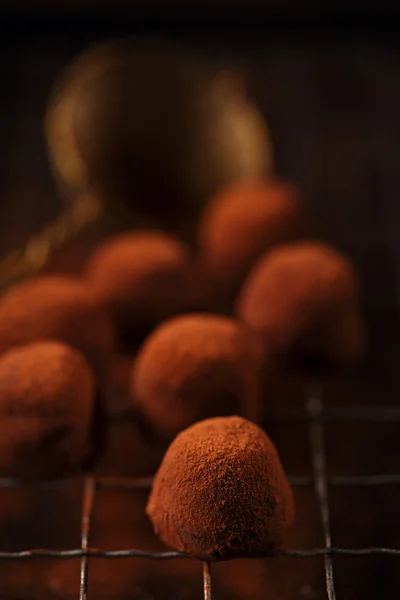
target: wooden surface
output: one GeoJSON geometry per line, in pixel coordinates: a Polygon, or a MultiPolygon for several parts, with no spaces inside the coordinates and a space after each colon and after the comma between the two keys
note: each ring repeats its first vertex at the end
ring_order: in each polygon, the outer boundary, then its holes
{"type": "MultiPolygon", "coordinates": [[[[370,355],[364,367],[329,384],[326,397],[327,404],[398,405],[400,396],[400,339],[398,294],[400,279],[400,69],[400,38],[340,31],[327,33],[263,33],[249,30],[240,33],[180,32],[179,40],[211,60],[216,67],[238,66],[248,74],[249,90],[269,122],[275,144],[278,172],[297,181],[320,222],[324,237],[351,255],[360,273],[371,344],[370,355]]],[[[0,71],[3,83],[0,104],[0,252],[17,245],[61,209],[47,166],[40,126],[47,94],[56,72],[88,41],[104,34],[76,27],[80,34],[51,39],[32,36],[3,48],[0,57],[0,71]]],[[[31,546],[72,547],[79,543],[80,486],[68,494],[13,496],[11,492],[2,495],[1,549],[31,546]]],[[[216,568],[217,598],[239,600],[324,599],[323,560],[276,560],[267,562],[234,563],[216,568]]],[[[113,562],[91,561],[90,598],[181,599],[201,598],[201,573],[196,563],[153,564],[142,561],[113,562]]],[[[399,486],[369,489],[330,490],[333,544],[354,547],[375,545],[400,546],[399,486]]],[[[394,424],[336,423],[327,425],[328,472],[333,475],[400,472],[399,426],[394,424]]],[[[0,565],[0,599],[78,598],[79,563],[72,561],[67,564],[44,562],[0,565]]],[[[143,513],[144,495],[100,493],[96,508],[92,543],[109,549],[141,544],[158,547],[143,513]]],[[[400,591],[399,558],[334,559],[337,599],[398,599],[400,591]]],[[[158,457],[126,422],[111,430],[109,453],[102,467],[105,471],[140,474],[155,467],[158,457]]],[[[307,424],[280,425],[267,422],[266,426],[279,448],[288,473],[308,476],[311,471],[307,424]]],[[[297,521],[287,540],[288,547],[309,548],[324,543],[314,490],[297,490],[297,521]]],[[[280,408],[302,402],[297,396],[279,397],[280,408]]],[[[74,261],[79,266],[79,252],[74,261]]]]}

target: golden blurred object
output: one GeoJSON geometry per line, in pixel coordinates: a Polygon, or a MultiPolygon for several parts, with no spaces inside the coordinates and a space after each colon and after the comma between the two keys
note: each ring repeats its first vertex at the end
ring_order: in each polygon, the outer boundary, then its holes
{"type": "Polygon", "coordinates": [[[82,195],[64,212],[54,221],[45,226],[39,233],[28,240],[24,248],[14,251],[0,261],[0,289],[4,288],[41,270],[45,265],[51,253],[59,249],[69,240],[98,219],[101,212],[101,207],[95,195],[88,193],[82,195]]]}
{"type": "Polygon", "coordinates": [[[84,190],[94,190],[111,212],[122,206],[160,223],[173,224],[192,218],[206,199],[219,187],[237,179],[264,176],[271,171],[272,153],[267,125],[247,96],[242,76],[229,72],[218,73],[208,65],[188,57],[186,52],[152,40],[139,40],[127,38],[102,44],[87,51],[72,64],[57,84],[51,98],[45,123],[50,159],[56,177],[64,193],[72,200],[84,190]]]}
{"type": "Polygon", "coordinates": [[[216,72],[215,68],[187,56],[186,52],[153,40],[140,40],[127,38],[105,43],[90,49],[72,63],[56,84],[50,100],[45,120],[45,128],[50,162],[62,195],[68,200],[67,210],[27,241],[25,247],[14,251],[0,261],[0,289],[41,270],[53,253],[101,218],[119,228],[128,224],[137,226],[160,225],[178,229],[192,223],[205,201],[219,188],[239,179],[266,177],[272,169],[272,151],[267,124],[246,95],[244,77],[232,71],[216,72]]]}

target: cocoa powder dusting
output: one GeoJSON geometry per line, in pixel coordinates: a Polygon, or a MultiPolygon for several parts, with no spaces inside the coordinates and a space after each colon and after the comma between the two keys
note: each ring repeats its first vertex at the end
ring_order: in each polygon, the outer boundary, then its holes
{"type": "Polygon", "coordinates": [[[197,301],[197,285],[192,266],[189,248],[179,238],[157,231],[134,231],[121,234],[105,242],[94,251],[85,268],[86,276],[99,301],[112,313],[115,320],[124,332],[135,334],[140,338],[162,321],[172,316],[195,308],[197,301]]]}
{"type": "Polygon", "coordinates": [[[39,340],[48,339],[59,340],[81,351],[95,371],[101,378],[104,369],[115,352],[116,337],[113,323],[109,316],[100,306],[84,281],[76,277],[49,275],[33,279],[12,287],[0,297],[0,354],[13,347],[39,340]]]}
{"type": "Polygon", "coordinates": [[[266,434],[256,425],[240,417],[223,417],[205,420],[190,427],[178,435],[170,446],[156,475],[146,510],[157,534],[166,544],[201,560],[218,561],[244,557],[259,557],[267,555],[281,544],[286,530],[293,520],[294,512],[293,496],[274,446],[266,434]]]}
{"type": "Polygon", "coordinates": [[[357,360],[362,354],[364,349],[364,327],[361,316],[356,277],[353,267],[345,257],[324,243],[316,242],[298,242],[281,246],[262,256],[252,270],[236,302],[236,315],[244,322],[262,335],[273,354],[296,366],[314,371],[357,360]]]}
{"type": "Polygon", "coordinates": [[[310,221],[297,191],[289,182],[275,180],[237,182],[218,192],[207,204],[199,224],[198,239],[201,260],[203,268],[208,275],[216,293],[233,300],[246,276],[256,260],[265,252],[276,245],[303,237],[310,232],[310,221]]]}
{"type": "Polygon", "coordinates": [[[91,450],[91,429],[94,412],[94,377],[81,353],[59,342],[51,341],[43,341],[13,349],[5,353],[0,360],[0,476],[27,479],[53,478],[68,474],[79,468],[87,458],[91,450]]]}
{"type": "Polygon", "coordinates": [[[135,405],[158,437],[169,441],[180,431],[195,422],[210,417],[240,414],[254,421],[259,421],[261,410],[261,373],[264,357],[263,347],[257,338],[237,321],[225,317],[203,314],[192,314],[171,319],[158,327],[146,341],[138,355],[133,369],[130,388],[135,405]]]}

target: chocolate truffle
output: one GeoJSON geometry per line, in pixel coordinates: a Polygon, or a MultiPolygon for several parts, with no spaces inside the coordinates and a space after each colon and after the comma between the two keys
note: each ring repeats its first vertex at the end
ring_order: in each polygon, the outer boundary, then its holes
{"type": "Polygon", "coordinates": [[[356,277],[352,266],[346,258],[327,245],[317,242],[299,242],[282,246],[264,255],[253,268],[237,301],[237,315],[247,324],[262,334],[272,353],[291,362],[314,369],[348,362],[359,358],[362,353],[364,344],[364,331],[359,307],[356,277]]]}
{"type": "Polygon", "coordinates": [[[241,181],[222,190],[211,199],[205,209],[199,224],[198,239],[200,258],[203,268],[208,274],[217,294],[230,299],[236,294],[254,262],[266,251],[275,245],[304,236],[307,230],[307,222],[301,201],[295,189],[289,184],[282,181],[272,180],[270,181],[241,181]]]}
{"type": "Polygon", "coordinates": [[[147,506],[147,511],[156,533],[166,544],[201,560],[218,561],[243,557],[252,558],[267,555],[281,545],[286,530],[293,518],[294,510],[293,496],[274,445],[265,433],[256,425],[240,417],[234,416],[209,419],[195,424],[179,434],[170,446],[156,475],[147,506]]]}
{"type": "Polygon", "coordinates": [[[91,422],[94,408],[94,377],[81,353],[60,342],[54,341],[43,341],[12,349],[0,356],[0,476],[30,479],[52,478],[67,474],[79,467],[83,463],[90,451],[91,422]]]}
{"type": "Polygon", "coordinates": [[[174,315],[194,308],[195,298],[195,281],[188,248],[183,242],[170,235],[155,231],[134,231],[122,234],[102,244],[93,254],[89,260],[86,269],[87,278],[99,301],[111,311],[117,322],[122,328],[140,336],[148,332],[160,322],[174,315]]]}
{"type": "Polygon", "coordinates": [[[115,332],[112,320],[99,304],[84,281],[77,278],[62,276],[42,276],[12,287],[0,297],[0,354],[12,347],[43,339],[52,339],[62,341],[81,351],[99,375],[115,351],[115,332]]]}
{"type": "Polygon", "coordinates": [[[259,421],[261,406],[261,368],[263,357],[263,349],[256,338],[235,320],[218,316],[202,314],[194,314],[174,318],[163,324],[149,336],[138,355],[132,374],[131,391],[136,406],[155,433],[162,438],[171,439],[181,430],[199,420],[213,416],[241,414],[254,421],[259,421]]]}

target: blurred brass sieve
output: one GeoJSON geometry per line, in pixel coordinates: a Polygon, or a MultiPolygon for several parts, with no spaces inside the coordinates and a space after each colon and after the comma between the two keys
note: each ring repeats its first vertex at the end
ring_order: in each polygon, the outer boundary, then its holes
{"type": "Polygon", "coordinates": [[[240,178],[255,178],[268,175],[272,169],[272,151],[267,124],[246,94],[245,77],[231,69],[220,71],[207,62],[188,57],[185,51],[155,40],[129,38],[104,43],[85,52],[68,67],[54,87],[45,119],[45,129],[51,166],[61,194],[66,198],[68,209],[54,222],[49,224],[26,244],[25,248],[8,256],[0,262],[0,287],[41,270],[51,254],[92,223],[101,219],[108,223],[113,220],[125,225],[150,224],[175,229],[187,221],[193,222],[205,200],[218,188],[240,178]]]}

